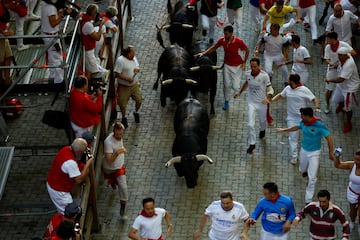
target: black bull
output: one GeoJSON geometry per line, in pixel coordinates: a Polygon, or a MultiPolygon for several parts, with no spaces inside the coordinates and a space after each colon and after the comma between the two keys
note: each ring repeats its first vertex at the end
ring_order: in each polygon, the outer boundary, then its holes
{"type": "Polygon", "coordinates": [[[179,177],[184,176],[188,188],[192,188],[197,185],[198,171],[204,160],[208,160],[209,164],[214,162],[206,155],[207,149],[207,137],[209,129],[209,118],[206,110],[199,101],[193,98],[188,98],[183,100],[177,107],[174,118],[174,129],[176,136],[173,145],[172,152],[173,158],[164,165],[169,168],[173,163],[179,177]]]}
{"type": "Polygon", "coordinates": [[[173,9],[170,0],[168,0],[168,12],[170,15],[170,25],[168,25],[158,28],[157,39],[162,47],[164,47],[162,38],[161,34],[161,30],[166,29],[169,33],[170,44],[177,44],[188,49],[191,47],[193,37],[193,33],[198,23],[198,13],[196,5],[194,6],[188,6],[186,0],[182,0],[178,1],[175,5],[174,10],[173,9]]]}
{"type": "Polygon", "coordinates": [[[158,69],[157,67],[158,75],[157,79],[152,89],[157,90],[159,81],[162,75],[161,85],[161,89],[160,98],[162,107],[166,106],[166,98],[169,97],[174,100],[177,105],[186,97],[191,85],[195,84],[194,80],[189,79],[189,70],[191,66],[192,58],[187,52],[186,50],[176,45],[172,45],[174,46],[167,47],[162,54],[158,62],[158,69]]]}
{"type": "MultiPolygon", "coordinates": [[[[198,83],[195,88],[196,92],[208,93],[210,89],[210,96],[209,100],[211,107],[210,112],[211,116],[215,114],[214,102],[216,94],[217,88],[217,70],[221,68],[219,66],[215,66],[217,63],[217,55],[215,51],[213,53],[206,55],[202,56],[201,58],[197,58],[194,63],[194,67],[191,68],[192,72],[192,76],[198,83]]],[[[211,45],[207,43],[203,42],[197,42],[191,49],[191,54],[194,55],[204,51],[210,47],[211,45]]]]}

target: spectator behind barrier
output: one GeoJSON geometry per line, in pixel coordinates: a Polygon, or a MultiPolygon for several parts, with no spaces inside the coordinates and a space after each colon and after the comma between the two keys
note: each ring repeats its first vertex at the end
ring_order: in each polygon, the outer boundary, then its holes
{"type": "Polygon", "coordinates": [[[77,138],[82,136],[83,133],[89,130],[89,128],[100,123],[100,116],[99,114],[102,108],[103,97],[103,93],[101,88],[97,89],[95,93],[91,95],[87,93],[88,89],[88,79],[84,76],[80,76],[75,79],[74,83],[74,87],[71,91],[70,95],[69,114],[70,119],[72,128],[74,131],[77,138]]]}

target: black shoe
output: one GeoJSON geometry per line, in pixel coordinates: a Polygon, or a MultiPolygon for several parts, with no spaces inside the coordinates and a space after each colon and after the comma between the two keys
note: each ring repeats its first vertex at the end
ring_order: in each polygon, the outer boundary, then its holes
{"type": "Polygon", "coordinates": [[[133,113],[135,120],[136,123],[140,123],[139,113],[135,112],[133,112],[133,113]]]}
{"type": "Polygon", "coordinates": [[[303,172],[302,175],[303,178],[308,177],[308,173],[307,172],[303,172]]]}
{"type": "Polygon", "coordinates": [[[206,36],[207,35],[207,31],[206,30],[202,30],[202,36],[206,36]]]}
{"type": "Polygon", "coordinates": [[[122,118],[121,122],[126,129],[128,126],[127,118],[122,118]]]}
{"type": "Polygon", "coordinates": [[[250,145],[248,149],[247,150],[247,154],[253,154],[253,150],[256,148],[255,145],[250,145]]]}
{"type": "Polygon", "coordinates": [[[209,44],[213,44],[214,43],[214,39],[212,38],[209,39],[209,44]]]}
{"type": "Polygon", "coordinates": [[[265,130],[261,131],[260,130],[259,137],[261,139],[263,139],[265,136],[265,130]]]}

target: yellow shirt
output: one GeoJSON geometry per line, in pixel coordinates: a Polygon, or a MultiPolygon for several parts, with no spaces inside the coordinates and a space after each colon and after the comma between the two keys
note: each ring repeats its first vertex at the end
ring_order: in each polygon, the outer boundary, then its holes
{"type": "Polygon", "coordinates": [[[276,5],[274,5],[268,10],[267,14],[270,18],[269,19],[270,24],[275,23],[279,24],[281,28],[285,22],[285,18],[286,14],[293,12],[294,8],[291,6],[284,5],[282,10],[281,12],[277,12],[276,9],[276,5]]]}

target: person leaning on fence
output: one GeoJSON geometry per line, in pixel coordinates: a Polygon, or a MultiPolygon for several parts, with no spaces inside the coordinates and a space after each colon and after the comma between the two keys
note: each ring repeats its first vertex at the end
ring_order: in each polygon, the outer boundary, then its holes
{"type": "Polygon", "coordinates": [[[76,183],[80,183],[84,181],[86,176],[88,176],[89,172],[89,168],[92,167],[93,159],[89,159],[86,163],[81,173],[78,166],[77,160],[87,148],[87,141],[81,138],[76,138],[70,146],[66,146],[61,149],[57,154],[54,159],[50,168],[47,178],[47,189],[49,194],[52,201],[56,207],[59,213],[64,213],[65,208],[68,203],[74,202],[70,193],[76,183]]]}
{"type": "Polygon", "coordinates": [[[63,60],[62,55],[62,47],[61,42],[59,38],[55,40],[54,36],[58,34],[59,30],[59,25],[62,21],[64,17],[64,10],[62,9],[58,11],[56,7],[52,4],[48,2],[44,1],[41,7],[41,28],[42,34],[48,36],[43,38],[44,43],[47,48],[46,57],[46,63],[52,68],[49,68],[49,74],[54,80],[54,84],[59,84],[63,82],[64,76],[64,69],[60,67],[54,69],[53,66],[60,66],[63,60]],[[50,43],[52,45],[49,47],[50,43]]]}
{"type": "Polygon", "coordinates": [[[94,4],[89,4],[86,10],[86,13],[81,15],[80,27],[81,31],[81,36],[82,42],[85,48],[85,63],[86,75],[89,79],[93,77],[97,77],[105,79],[108,72],[108,70],[104,69],[98,64],[96,60],[95,53],[96,41],[100,40],[103,33],[102,27],[105,23],[105,19],[98,18],[99,10],[98,5],[94,4]],[[98,31],[95,31],[95,26],[93,25],[99,23],[99,27],[98,31]]]}
{"type": "Polygon", "coordinates": [[[74,223],[79,221],[82,213],[82,210],[80,206],[80,202],[78,200],[74,200],[72,203],[68,204],[65,208],[64,214],[60,213],[53,215],[48,224],[47,229],[42,239],[45,240],[51,240],[53,236],[54,238],[56,235],[56,231],[59,226],[61,222],[66,221],[70,222],[74,224],[74,223]]]}
{"type": "Polygon", "coordinates": [[[103,102],[103,93],[101,89],[102,88],[98,88],[96,93],[91,95],[87,93],[88,89],[88,80],[85,76],[80,76],[75,79],[74,83],[74,87],[72,88],[70,93],[69,114],[71,125],[76,137],[82,137],[83,133],[89,130],[89,128],[100,123],[100,116],[99,114],[102,108],[103,102]]]}
{"type": "MultiPolygon", "coordinates": [[[[102,35],[99,41],[96,41],[95,51],[95,55],[97,62],[101,68],[100,62],[101,63],[103,53],[105,48],[105,44],[104,43],[107,33],[114,33],[118,31],[117,22],[117,18],[118,12],[117,8],[113,6],[109,6],[106,10],[106,11],[100,14],[100,17],[104,19],[105,23],[102,28],[102,35]]],[[[98,31],[99,27],[100,26],[96,26],[94,31],[98,31]]],[[[105,69],[100,69],[103,70],[105,69]]]]}

